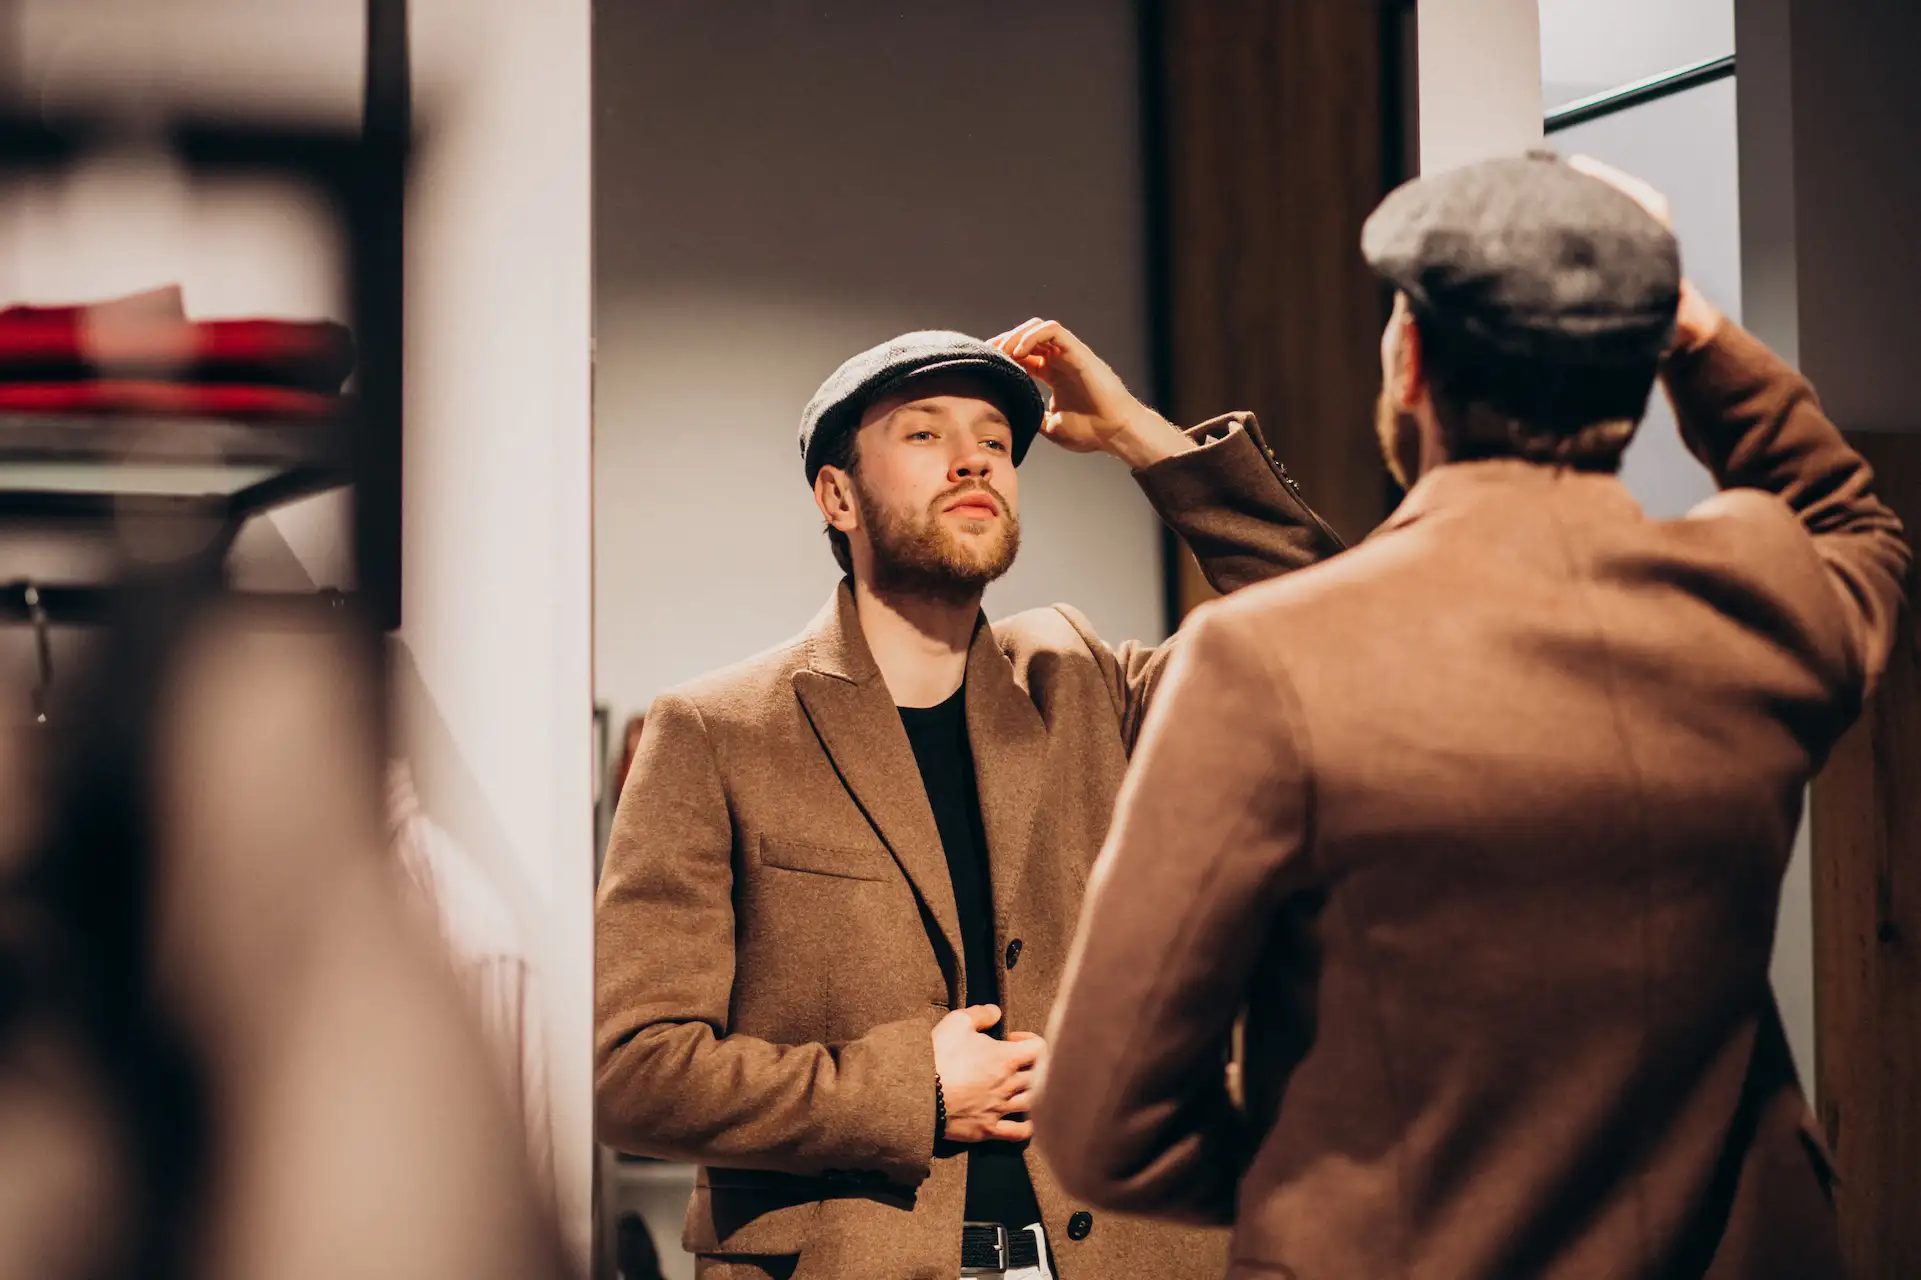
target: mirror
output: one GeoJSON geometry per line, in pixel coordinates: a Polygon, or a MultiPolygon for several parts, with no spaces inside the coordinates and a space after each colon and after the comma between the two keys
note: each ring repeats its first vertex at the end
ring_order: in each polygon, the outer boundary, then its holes
{"type": "MultiPolygon", "coordinates": [[[[750,24],[725,5],[600,3],[595,17],[595,634],[597,699],[606,717],[603,808],[610,808],[627,733],[659,693],[802,632],[833,595],[839,578],[795,443],[802,410],[820,383],[848,356],[905,331],[938,327],[989,337],[1038,315],[1064,321],[1139,391],[1149,383],[1148,285],[1136,34],[1131,6],[1076,0],[1011,13],[994,6],[845,6],[825,18],[816,6],[759,6],[750,24]]],[[[1122,464],[1102,455],[1072,455],[1040,439],[1020,469],[1022,540],[1015,566],[985,597],[990,618],[1066,600],[1110,639],[1159,640],[1168,628],[1159,521],[1122,464]]],[[[643,1223],[670,1279],[693,1275],[678,1240],[694,1171],[685,1165],[603,1158],[600,1241],[612,1247],[643,1223]]]]}

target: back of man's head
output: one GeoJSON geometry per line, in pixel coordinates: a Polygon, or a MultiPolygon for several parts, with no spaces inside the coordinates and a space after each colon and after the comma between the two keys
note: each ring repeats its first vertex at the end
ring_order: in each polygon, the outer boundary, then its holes
{"type": "Polygon", "coordinates": [[[1385,199],[1363,231],[1363,251],[1372,268],[1403,293],[1420,339],[1423,371],[1450,461],[1509,456],[1588,469],[1613,470],[1644,413],[1662,355],[1671,339],[1681,283],[1679,249],[1671,231],[1630,196],[1545,152],[1521,158],[1486,161],[1408,183],[1385,199]]]}

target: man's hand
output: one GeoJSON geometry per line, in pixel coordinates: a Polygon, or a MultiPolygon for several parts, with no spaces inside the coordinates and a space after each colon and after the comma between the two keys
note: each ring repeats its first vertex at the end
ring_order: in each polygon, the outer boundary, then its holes
{"type": "Polygon", "coordinates": [[[1138,469],[1195,447],[1183,433],[1138,400],[1104,361],[1059,322],[1034,319],[990,341],[1053,391],[1053,402],[1041,428],[1048,439],[1074,452],[1105,451],[1138,469]]]}
{"type": "MultiPolygon", "coordinates": [[[[1672,352],[1683,353],[1695,350],[1712,340],[1725,320],[1724,314],[1685,278],[1681,285],[1672,352]]],[[[1620,170],[1585,155],[1574,155],[1567,160],[1569,166],[1630,196],[1664,227],[1672,229],[1671,204],[1667,197],[1651,185],[1620,170]]]]}
{"type": "Polygon", "coordinates": [[[1675,334],[1670,352],[1677,354],[1691,352],[1704,346],[1716,336],[1725,321],[1725,315],[1685,278],[1681,287],[1675,334]]]}
{"type": "Polygon", "coordinates": [[[1028,1032],[1009,1032],[1005,1038],[1010,1043],[1030,1044],[1039,1055],[1031,1069],[1029,1082],[1023,1096],[1016,1100],[1023,1104],[1014,1110],[1013,1114],[1025,1115],[1032,1110],[1044,1087],[1048,1060],[1048,1047],[1043,1037],[1036,1033],[1028,1032]]]}
{"type": "Polygon", "coordinates": [[[933,1030],[934,1057],[947,1113],[945,1139],[969,1143],[991,1140],[1023,1141],[1032,1136],[1031,1121],[1008,1118],[1029,1112],[1046,1044],[1032,1033],[1015,1033],[1005,1042],[981,1033],[1000,1022],[1000,1008],[989,1005],[959,1009],[945,1016],[933,1030]]]}
{"type": "Polygon", "coordinates": [[[1650,184],[1625,172],[1587,155],[1576,155],[1568,157],[1567,164],[1573,169],[1617,189],[1636,201],[1665,228],[1672,229],[1671,204],[1666,196],[1650,184]]]}

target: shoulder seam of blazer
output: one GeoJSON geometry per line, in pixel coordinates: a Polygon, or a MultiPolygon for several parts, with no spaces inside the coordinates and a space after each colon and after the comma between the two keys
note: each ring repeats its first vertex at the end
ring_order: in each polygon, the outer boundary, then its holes
{"type": "Polygon", "coordinates": [[[726,809],[729,825],[734,826],[735,812],[734,797],[729,788],[727,775],[722,766],[712,732],[708,728],[705,715],[696,697],[670,691],[659,696],[663,699],[670,698],[684,705],[693,718],[694,726],[708,758],[708,764],[718,785],[726,809]]]}
{"type": "MultiPolygon", "coordinates": [[[[1245,611],[1235,608],[1235,597],[1225,597],[1204,603],[1189,619],[1207,626],[1207,615],[1213,615],[1213,628],[1230,633],[1235,643],[1245,646],[1266,678],[1270,691],[1284,712],[1280,717],[1295,754],[1301,774],[1303,820],[1302,845],[1296,860],[1311,869],[1319,867],[1316,845],[1319,805],[1313,736],[1304,703],[1274,644],[1260,644],[1255,637],[1245,634],[1245,611]]],[[[1253,597],[1243,597],[1243,604],[1253,604],[1253,597]]]]}
{"type": "Polygon", "coordinates": [[[1109,663],[1115,660],[1112,652],[1094,631],[1091,622],[1070,604],[1056,603],[1050,609],[1065,620],[1103,676],[1103,682],[1118,722],[1124,722],[1126,717],[1125,700],[1116,682],[1106,678],[1106,667],[1102,660],[1104,651],[1109,663]]]}
{"type": "MultiPolygon", "coordinates": [[[[1779,495],[1755,488],[1732,488],[1721,490],[1698,503],[1679,520],[1702,525],[1718,519],[1733,521],[1751,530],[1765,520],[1778,528],[1779,541],[1792,544],[1811,575],[1820,579],[1831,593],[1844,590],[1842,583],[1837,581],[1822,550],[1822,538],[1812,533],[1787,501],[1779,495]]],[[[1814,637],[1825,647],[1832,646],[1832,652],[1822,655],[1836,662],[1845,716],[1858,716],[1869,677],[1866,658],[1837,614],[1821,612],[1801,620],[1826,633],[1814,637]]],[[[1783,595],[1781,603],[1788,606],[1789,598],[1783,595]]]]}

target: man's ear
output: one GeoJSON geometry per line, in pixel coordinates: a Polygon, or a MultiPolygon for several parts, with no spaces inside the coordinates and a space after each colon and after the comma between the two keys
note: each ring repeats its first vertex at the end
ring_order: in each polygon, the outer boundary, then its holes
{"type": "Polygon", "coordinates": [[[1400,329],[1395,349],[1395,364],[1390,391],[1395,407],[1403,412],[1413,413],[1428,400],[1428,387],[1425,369],[1425,356],[1419,328],[1412,315],[1403,310],[1395,317],[1400,329]]]}
{"type": "Polygon", "coordinates": [[[838,468],[824,465],[816,475],[814,493],[817,505],[827,526],[849,534],[859,526],[858,510],[854,498],[851,476],[838,468]]]}

